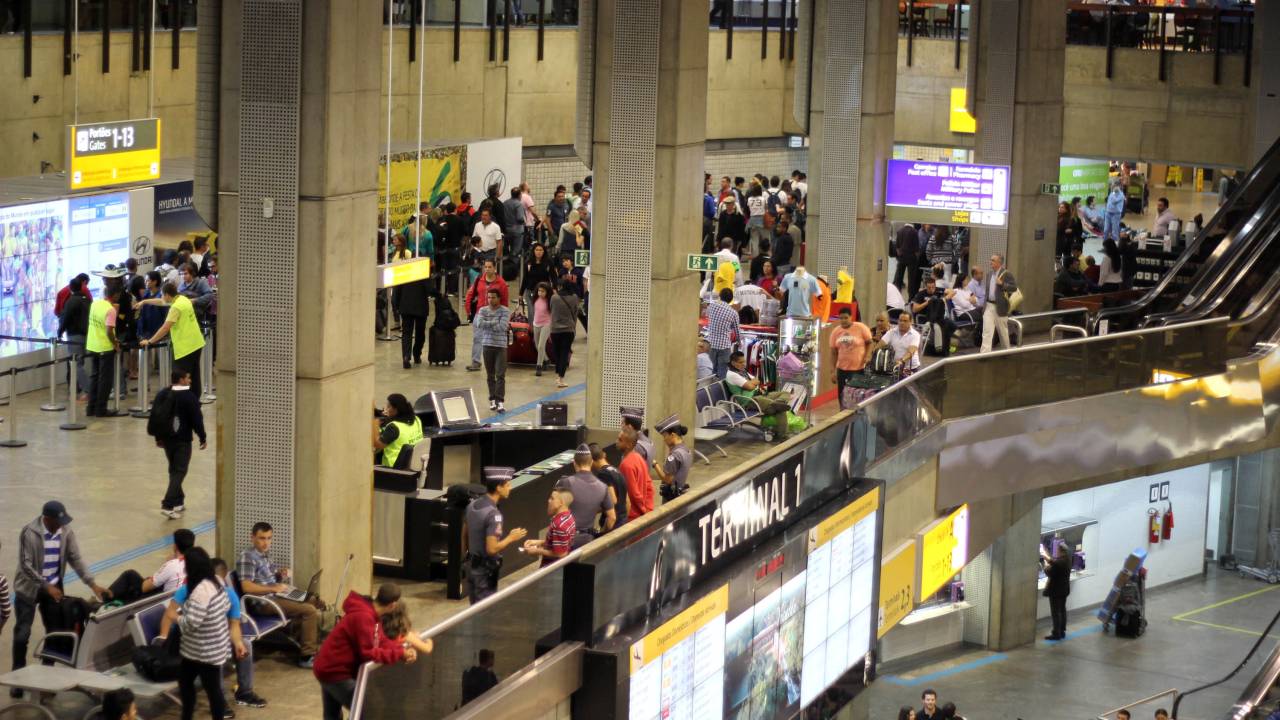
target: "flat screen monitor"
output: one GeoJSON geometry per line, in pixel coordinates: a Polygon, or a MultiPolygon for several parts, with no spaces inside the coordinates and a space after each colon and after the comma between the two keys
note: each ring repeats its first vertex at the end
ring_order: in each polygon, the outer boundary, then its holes
{"type": "Polygon", "coordinates": [[[445,429],[478,426],[480,423],[473,392],[470,388],[431,392],[432,402],[441,428],[445,429]]]}

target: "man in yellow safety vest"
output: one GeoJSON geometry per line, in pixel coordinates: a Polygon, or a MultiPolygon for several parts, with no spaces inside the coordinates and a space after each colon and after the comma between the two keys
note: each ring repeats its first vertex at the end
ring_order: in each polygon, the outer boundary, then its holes
{"type": "Polygon", "coordinates": [[[120,348],[116,332],[118,310],[116,305],[121,291],[118,286],[108,286],[103,297],[93,301],[90,307],[88,329],[85,348],[93,362],[86,416],[112,417],[123,414],[117,411],[108,411],[107,404],[112,390],[116,368],[116,355],[120,348]]]}
{"type": "Polygon", "coordinates": [[[138,305],[161,304],[168,306],[169,310],[165,321],[149,339],[143,339],[139,344],[146,346],[158,342],[167,335],[171,337],[174,369],[188,372],[191,377],[190,390],[197,398],[201,397],[202,389],[200,371],[201,352],[206,343],[192,303],[188,298],[179,294],[176,285],[172,282],[166,282],[162,288],[162,297],[143,300],[138,305]]]}

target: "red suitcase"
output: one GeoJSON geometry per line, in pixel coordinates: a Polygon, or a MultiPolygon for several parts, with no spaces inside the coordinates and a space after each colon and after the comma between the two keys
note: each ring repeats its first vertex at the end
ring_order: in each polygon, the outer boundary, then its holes
{"type": "Polygon", "coordinates": [[[511,337],[507,351],[507,358],[508,364],[519,364],[532,365],[537,363],[538,355],[531,325],[527,322],[510,322],[510,333],[511,337]]]}

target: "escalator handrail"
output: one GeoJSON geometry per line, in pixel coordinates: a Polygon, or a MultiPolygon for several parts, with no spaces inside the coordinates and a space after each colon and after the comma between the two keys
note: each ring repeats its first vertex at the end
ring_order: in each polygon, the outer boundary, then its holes
{"type": "Polygon", "coordinates": [[[1094,329],[1101,320],[1132,315],[1149,305],[1162,295],[1191,257],[1196,254],[1205,238],[1224,221],[1226,211],[1235,205],[1267,166],[1273,162],[1280,162],[1280,140],[1277,140],[1254,166],[1235,190],[1218,209],[1183,252],[1175,263],[1147,293],[1133,302],[1119,307],[1102,309],[1092,320],[1094,329]]]}

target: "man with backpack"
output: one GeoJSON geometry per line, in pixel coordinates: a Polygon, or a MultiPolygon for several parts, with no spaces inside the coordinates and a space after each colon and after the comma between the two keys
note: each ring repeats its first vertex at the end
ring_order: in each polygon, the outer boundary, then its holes
{"type": "Polygon", "coordinates": [[[199,401],[190,386],[191,378],[189,371],[175,368],[172,374],[172,385],[156,394],[148,420],[147,431],[155,440],[157,446],[163,448],[168,462],[169,481],[167,490],[161,504],[161,513],[172,519],[180,519],[185,509],[185,498],[183,486],[192,454],[193,434],[198,437],[202,451],[207,448],[207,438],[199,401]]]}

